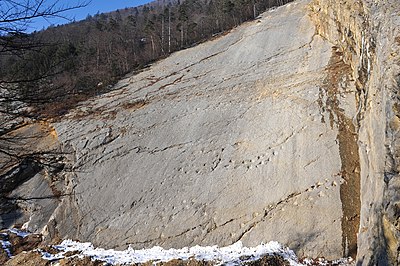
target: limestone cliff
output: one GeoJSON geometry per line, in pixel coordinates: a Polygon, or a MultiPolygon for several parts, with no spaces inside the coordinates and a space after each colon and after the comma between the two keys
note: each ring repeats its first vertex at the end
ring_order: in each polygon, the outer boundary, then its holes
{"type": "Polygon", "coordinates": [[[50,183],[44,181],[48,173],[43,171],[10,193],[11,198],[24,199],[31,187],[43,187],[34,193],[58,195],[57,200],[38,197],[49,202],[22,201],[29,215],[18,214],[14,222],[25,222],[29,229],[44,232],[48,239],[73,238],[107,247],[124,247],[128,245],[138,248],[159,245],[176,248],[198,244],[228,245],[241,239],[246,246],[276,240],[295,250],[299,256],[335,258],[346,256],[357,257],[359,263],[365,265],[394,265],[399,263],[399,214],[397,190],[399,183],[399,157],[398,130],[400,126],[398,94],[399,83],[400,5],[397,0],[381,1],[301,0],[270,11],[218,38],[172,55],[137,74],[120,81],[112,92],[86,102],[52,125],[57,133],[54,149],[63,153],[58,159],[64,170],[50,173],[50,183]],[[37,223],[39,213],[46,221],[42,224],[37,223]]]}
{"type": "Polygon", "coordinates": [[[342,64],[349,66],[350,81],[345,86],[355,88],[355,95],[357,102],[357,114],[352,121],[358,136],[358,141],[360,160],[360,185],[361,191],[360,198],[361,204],[358,237],[358,258],[363,264],[394,265],[399,263],[399,229],[398,222],[399,216],[397,191],[399,184],[398,130],[399,116],[398,103],[399,77],[400,71],[399,66],[400,6],[398,1],[336,1],[322,0],[313,2],[311,6],[318,33],[337,46],[341,53],[342,64]]]}

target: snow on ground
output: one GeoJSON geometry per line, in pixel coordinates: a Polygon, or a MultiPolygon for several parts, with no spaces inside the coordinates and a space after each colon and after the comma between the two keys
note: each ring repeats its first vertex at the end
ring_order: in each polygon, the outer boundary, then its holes
{"type": "Polygon", "coordinates": [[[8,231],[20,237],[24,238],[30,235],[31,233],[23,231],[13,228],[11,229],[8,230],[8,231]]]}
{"type": "MultiPolygon", "coordinates": [[[[318,259],[305,259],[299,260],[293,251],[277,242],[273,241],[266,244],[262,244],[252,248],[244,247],[241,240],[232,245],[226,247],[210,246],[200,247],[202,246],[188,247],[180,249],[164,249],[158,246],[148,249],[135,250],[130,247],[126,250],[122,251],[118,251],[111,249],[107,250],[100,248],[96,248],[90,243],[82,243],[70,240],[64,240],[61,244],[53,246],[59,253],[53,254],[40,250],[43,259],[55,262],[66,257],[72,258],[77,257],[82,258],[89,257],[93,260],[97,260],[102,261],[108,265],[119,265],[139,263],[154,262],[155,265],[158,262],[165,262],[176,259],[185,260],[193,259],[199,261],[211,261],[218,265],[240,265],[246,262],[254,261],[258,260],[267,255],[277,255],[282,257],[286,260],[293,266],[297,266],[318,265],[322,266],[329,265],[355,265],[351,258],[332,261],[328,261],[322,258],[318,259]],[[68,256],[67,253],[77,255],[68,256]]],[[[10,241],[0,240],[1,248],[6,251],[8,257],[12,257],[11,251],[12,245],[10,241]]],[[[24,238],[31,234],[31,233],[15,229],[8,229],[9,232],[14,234],[19,237],[24,238]]],[[[8,233],[0,233],[1,236],[7,237],[8,233]]]]}
{"type": "MultiPolygon", "coordinates": [[[[312,265],[355,265],[351,258],[334,261],[327,261],[324,259],[307,259],[299,260],[293,251],[274,241],[251,248],[244,247],[241,241],[227,247],[209,246],[204,247],[198,246],[188,248],[176,249],[164,249],[158,246],[148,249],[135,250],[130,247],[126,250],[122,251],[118,251],[111,249],[107,250],[100,248],[96,248],[90,243],[82,243],[70,240],[65,240],[60,245],[52,246],[59,253],[53,254],[40,250],[43,259],[55,262],[66,257],[72,258],[77,257],[81,258],[85,257],[89,257],[93,260],[97,260],[102,261],[108,265],[119,265],[150,262],[158,263],[159,262],[166,262],[175,259],[186,260],[193,259],[199,261],[211,261],[218,265],[240,265],[246,262],[254,261],[258,260],[267,255],[277,255],[282,257],[289,262],[291,266],[312,265]],[[67,253],[76,255],[67,255],[67,253]]],[[[11,251],[12,247],[11,241],[0,240],[1,248],[6,251],[8,257],[12,257],[11,251]]],[[[31,233],[15,229],[9,229],[8,231],[22,238],[28,237],[31,233]]],[[[8,233],[0,233],[1,236],[8,237],[8,233]]]]}
{"type": "Polygon", "coordinates": [[[43,258],[49,260],[57,260],[63,258],[66,252],[80,252],[79,257],[88,256],[95,260],[99,260],[113,265],[120,264],[125,264],[142,263],[151,261],[156,262],[166,262],[175,259],[183,259],[181,260],[195,259],[199,261],[213,261],[220,265],[240,265],[241,262],[257,260],[266,255],[279,255],[286,259],[292,266],[301,265],[298,260],[294,252],[276,242],[270,242],[267,244],[262,244],[253,248],[244,247],[241,241],[227,247],[209,246],[205,247],[197,246],[189,248],[175,249],[170,249],[166,250],[157,246],[150,249],[135,250],[130,247],[124,251],[107,250],[100,248],[96,248],[90,243],[81,243],[70,240],[65,240],[59,245],[53,247],[60,251],[60,253],[53,255],[42,251],[43,258]]]}
{"type": "Polygon", "coordinates": [[[0,243],[2,248],[6,253],[9,258],[12,256],[11,252],[10,251],[11,246],[12,246],[10,242],[8,241],[0,240],[0,243]]]}

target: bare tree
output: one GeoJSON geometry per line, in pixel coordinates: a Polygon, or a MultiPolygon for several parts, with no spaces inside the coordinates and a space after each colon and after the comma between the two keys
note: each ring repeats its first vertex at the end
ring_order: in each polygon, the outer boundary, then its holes
{"type": "MultiPolygon", "coordinates": [[[[0,0],[0,57],[6,57],[12,55],[16,55],[21,58],[27,51],[38,51],[44,46],[49,44],[34,38],[32,35],[26,33],[30,28],[30,26],[35,19],[43,19],[49,22],[55,18],[61,18],[69,22],[72,19],[65,15],[65,12],[86,6],[90,2],[77,2],[72,5],[67,5],[61,4],[59,0],[54,1],[38,0],[0,0]]],[[[3,77],[0,80],[0,103],[5,100],[11,101],[3,91],[13,89],[14,85],[23,82],[30,82],[34,79],[35,80],[48,77],[51,73],[47,72],[33,78],[29,77],[21,79],[13,76],[3,77]]]]}
{"type": "MultiPolygon", "coordinates": [[[[21,165],[29,163],[30,166],[35,165],[34,169],[41,168],[36,166],[45,162],[40,158],[44,154],[31,151],[26,148],[28,143],[44,136],[37,132],[33,134],[24,134],[20,129],[25,125],[35,120],[35,116],[30,111],[29,106],[20,92],[16,89],[22,84],[26,84],[45,79],[59,71],[56,65],[47,64],[46,71],[41,72],[36,69],[32,69],[32,72],[36,72],[36,75],[22,77],[13,75],[2,75],[0,79],[0,196],[4,193],[5,184],[8,182],[14,182],[17,180],[8,180],[13,176],[9,173],[19,173],[15,170],[21,170],[21,165]]],[[[36,38],[31,34],[27,33],[35,19],[43,19],[49,22],[53,19],[57,18],[61,18],[67,21],[72,20],[64,13],[85,6],[90,2],[83,2],[81,1],[67,5],[62,4],[60,1],[34,0],[0,0],[0,59],[5,59],[0,62],[7,62],[7,58],[23,58],[26,64],[33,63],[31,58],[25,56],[28,52],[33,52],[41,53],[43,48],[49,44],[36,38]]],[[[0,65],[0,70],[6,68],[8,65],[0,65]]],[[[23,172],[19,176],[24,177],[23,172]]]]}
{"type": "Polygon", "coordinates": [[[78,2],[72,5],[67,5],[61,4],[59,0],[54,1],[38,0],[2,0],[0,3],[0,35],[4,36],[4,35],[24,33],[29,29],[29,26],[33,20],[39,18],[49,20],[56,18],[61,18],[70,21],[71,19],[65,15],[65,12],[86,6],[89,2],[78,2]]]}

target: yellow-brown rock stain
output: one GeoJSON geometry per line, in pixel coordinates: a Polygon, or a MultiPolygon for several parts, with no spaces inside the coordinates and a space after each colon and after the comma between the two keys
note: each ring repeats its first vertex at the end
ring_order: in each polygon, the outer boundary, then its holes
{"type": "Polygon", "coordinates": [[[325,94],[326,98],[325,104],[321,97],[319,101],[321,108],[327,111],[329,115],[330,126],[338,129],[337,141],[339,146],[339,152],[342,166],[341,169],[342,183],[340,187],[340,198],[342,205],[342,210],[343,214],[341,223],[342,233],[342,238],[343,256],[356,258],[357,254],[357,235],[360,225],[360,211],[361,207],[360,192],[361,187],[360,180],[360,160],[358,148],[358,134],[351,118],[348,117],[340,106],[339,99],[339,95],[345,88],[340,86],[344,86],[343,80],[348,80],[352,72],[351,67],[343,62],[342,58],[342,53],[334,46],[332,56],[327,71],[327,76],[324,87],[322,88],[321,94],[325,94]]]}
{"type": "Polygon", "coordinates": [[[54,127],[48,121],[35,121],[31,122],[27,122],[20,125],[13,130],[2,136],[1,148],[7,152],[7,154],[3,154],[0,158],[0,168],[1,172],[6,172],[20,163],[21,158],[24,158],[32,156],[37,156],[58,150],[59,146],[59,142],[57,133],[54,127]]]}
{"type": "Polygon", "coordinates": [[[386,246],[388,250],[388,254],[391,259],[391,261],[396,261],[398,252],[399,241],[395,233],[397,230],[394,226],[388,219],[385,215],[384,215],[382,219],[383,227],[383,231],[385,238],[386,242],[386,246]]]}

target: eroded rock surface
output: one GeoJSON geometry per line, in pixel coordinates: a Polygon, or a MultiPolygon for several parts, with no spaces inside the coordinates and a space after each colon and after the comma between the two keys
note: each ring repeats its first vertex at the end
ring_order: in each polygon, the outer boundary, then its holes
{"type": "Polygon", "coordinates": [[[295,250],[298,256],[336,258],[351,256],[357,257],[360,264],[394,265],[399,262],[399,210],[398,206],[399,168],[398,130],[400,126],[398,101],[400,40],[400,4],[397,0],[381,1],[359,1],[303,0],[266,12],[256,20],[246,23],[227,34],[193,48],[178,52],[143,71],[119,82],[114,91],[86,102],[52,125],[56,132],[56,145],[62,154],[63,172],[50,174],[58,182],[50,182],[48,186],[36,186],[33,179],[12,192],[22,198],[32,186],[57,196],[57,201],[49,205],[40,205],[45,212],[45,223],[38,226],[34,219],[26,225],[32,230],[41,231],[48,239],[71,238],[86,241],[105,247],[127,247],[140,248],[158,245],[177,248],[190,245],[227,245],[240,240],[249,246],[272,240],[278,241],[295,250]]]}
{"type": "Polygon", "coordinates": [[[35,231],[42,230],[47,223],[50,217],[59,203],[60,191],[64,190],[64,182],[57,182],[63,175],[55,175],[63,170],[62,153],[59,149],[59,145],[56,133],[53,127],[48,122],[26,119],[26,121],[21,122],[6,134],[2,135],[0,142],[0,227],[7,228],[17,224],[21,225],[29,220],[32,222],[31,230],[35,231]]]}
{"type": "MultiPolygon", "coordinates": [[[[340,188],[343,181],[337,125],[321,102],[328,100],[320,93],[328,74],[333,50],[332,44],[316,34],[316,29],[309,15],[307,1],[300,1],[266,13],[260,19],[248,23],[217,39],[178,53],[154,65],[144,72],[121,81],[118,90],[84,104],[55,126],[61,143],[70,151],[74,172],[74,197],[65,200],[68,208],[61,206],[54,217],[60,235],[92,242],[98,245],[123,247],[129,244],[136,248],[153,246],[176,247],[199,244],[207,245],[212,244],[226,245],[241,240],[247,245],[256,245],[263,241],[277,240],[296,250],[300,256],[318,257],[322,254],[332,259],[343,256],[341,229],[342,212],[340,188]]],[[[352,111],[355,99],[350,96],[344,102],[352,111]]]]}
{"type": "Polygon", "coordinates": [[[343,1],[317,0],[312,2],[312,16],[318,29],[318,33],[334,43],[342,53],[341,63],[348,66],[351,79],[346,86],[355,86],[355,96],[357,104],[357,114],[352,121],[358,134],[358,141],[360,160],[360,183],[361,193],[360,226],[358,232],[358,263],[366,265],[396,265],[400,263],[399,256],[399,224],[398,199],[399,175],[398,167],[399,163],[398,134],[398,100],[400,68],[399,67],[400,5],[399,1],[343,1]]]}

